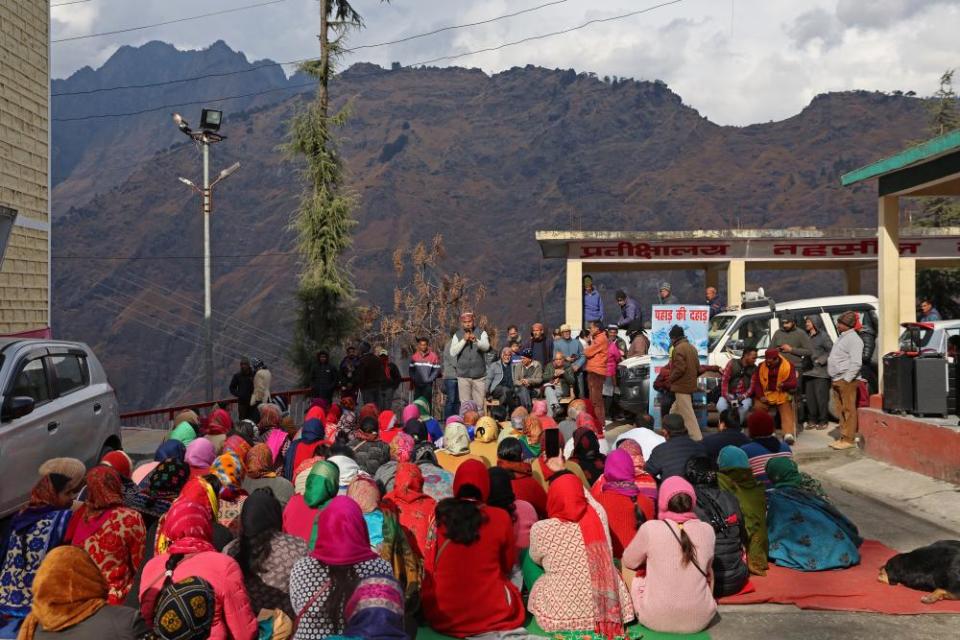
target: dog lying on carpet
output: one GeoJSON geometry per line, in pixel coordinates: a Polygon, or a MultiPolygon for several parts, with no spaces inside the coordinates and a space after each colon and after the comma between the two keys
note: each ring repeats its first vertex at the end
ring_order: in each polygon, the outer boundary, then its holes
{"type": "Polygon", "coordinates": [[[879,571],[878,580],[889,585],[903,584],[909,588],[929,592],[920,599],[924,604],[933,604],[943,599],[952,600],[960,600],[960,541],[952,540],[941,540],[928,546],[919,548],[907,553],[898,554],[890,559],[879,571]]]}

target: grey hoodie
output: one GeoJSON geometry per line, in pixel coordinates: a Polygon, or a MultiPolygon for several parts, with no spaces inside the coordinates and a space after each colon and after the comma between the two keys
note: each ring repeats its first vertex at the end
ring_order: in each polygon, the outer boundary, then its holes
{"type": "Polygon", "coordinates": [[[821,318],[817,315],[813,315],[806,318],[812,321],[816,329],[817,333],[810,337],[812,350],[811,357],[813,367],[803,373],[803,376],[821,378],[830,378],[826,366],[829,354],[833,346],[832,340],[824,329],[821,318]]]}

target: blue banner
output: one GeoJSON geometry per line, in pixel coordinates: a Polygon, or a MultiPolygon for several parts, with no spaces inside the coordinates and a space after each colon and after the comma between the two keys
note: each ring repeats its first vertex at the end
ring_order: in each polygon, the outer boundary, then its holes
{"type": "MultiPolygon", "coordinates": [[[[676,324],[683,329],[688,341],[697,349],[701,364],[706,364],[708,356],[708,341],[709,309],[708,305],[654,305],[652,309],[649,353],[650,357],[650,374],[649,413],[654,419],[657,428],[660,428],[661,406],[661,394],[654,390],[653,384],[663,367],[668,364],[671,351],[670,329],[676,324]]],[[[694,404],[698,409],[695,397],[694,404]]]]}

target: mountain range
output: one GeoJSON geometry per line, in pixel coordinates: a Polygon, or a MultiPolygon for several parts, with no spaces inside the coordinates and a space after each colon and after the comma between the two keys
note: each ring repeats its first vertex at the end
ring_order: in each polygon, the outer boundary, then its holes
{"type": "MultiPolygon", "coordinates": [[[[496,324],[561,321],[564,279],[562,261],[542,261],[533,231],[540,229],[641,230],[874,225],[876,206],[872,187],[841,188],[839,175],[924,136],[927,114],[923,99],[861,91],[821,94],[796,116],[776,122],[734,128],[711,123],[660,81],[602,80],[589,73],[527,66],[492,75],[468,68],[387,69],[358,63],[339,75],[332,86],[335,107],[349,106],[350,118],[339,134],[350,188],[358,197],[357,225],[349,264],[362,302],[391,308],[394,288],[393,251],[442,234],[449,254],[442,267],[484,283],[488,292],[483,311],[496,324]]],[[[121,48],[98,70],[86,68],[52,86],[53,107],[53,325],[55,336],[87,341],[102,358],[125,411],[201,399],[202,233],[199,197],[176,180],[180,175],[198,182],[201,155],[169,120],[175,110],[194,123],[201,105],[224,109],[224,142],[211,148],[213,174],[239,160],[242,168],[216,187],[212,223],[218,386],[223,392],[240,355],[263,357],[274,371],[276,388],[296,387],[296,373],[286,361],[296,306],[293,296],[298,270],[289,223],[302,191],[298,161],[281,152],[290,117],[313,96],[302,75],[287,76],[268,61],[250,61],[221,41],[199,51],[179,51],[166,43],[121,48]],[[192,82],[156,84],[202,74],[227,74],[192,82]],[[68,118],[139,111],[137,115],[64,121],[68,118]],[[109,86],[146,84],[156,86],[89,93],[109,86]]],[[[701,274],[606,274],[596,279],[610,306],[614,289],[625,288],[641,300],[652,300],[656,281],[666,276],[683,299],[700,300],[701,274]]],[[[751,273],[749,283],[777,293],[777,298],[842,293],[837,280],[784,273],[751,273]]]]}

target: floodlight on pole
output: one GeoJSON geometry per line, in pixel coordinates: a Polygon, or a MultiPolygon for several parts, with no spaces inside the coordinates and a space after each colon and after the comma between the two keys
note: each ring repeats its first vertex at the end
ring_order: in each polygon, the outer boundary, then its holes
{"type": "Polygon", "coordinates": [[[203,159],[203,185],[201,189],[188,179],[179,176],[179,181],[201,194],[202,200],[204,260],[204,340],[205,362],[205,389],[207,400],[213,401],[213,336],[212,303],[210,227],[210,218],[212,211],[212,189],[215,184],[229,176],[240,167],[239,161],[221,172],[212,185],[210,179],[209,146],[227,138],[217,132],[222,122],[222,111],[208,109],[204,109],[202,114],[200,131],[193,131],[185,119],[178,113],[173,113],[173,120],[181,132],[188,136],[200,146],[203,159]]]}

